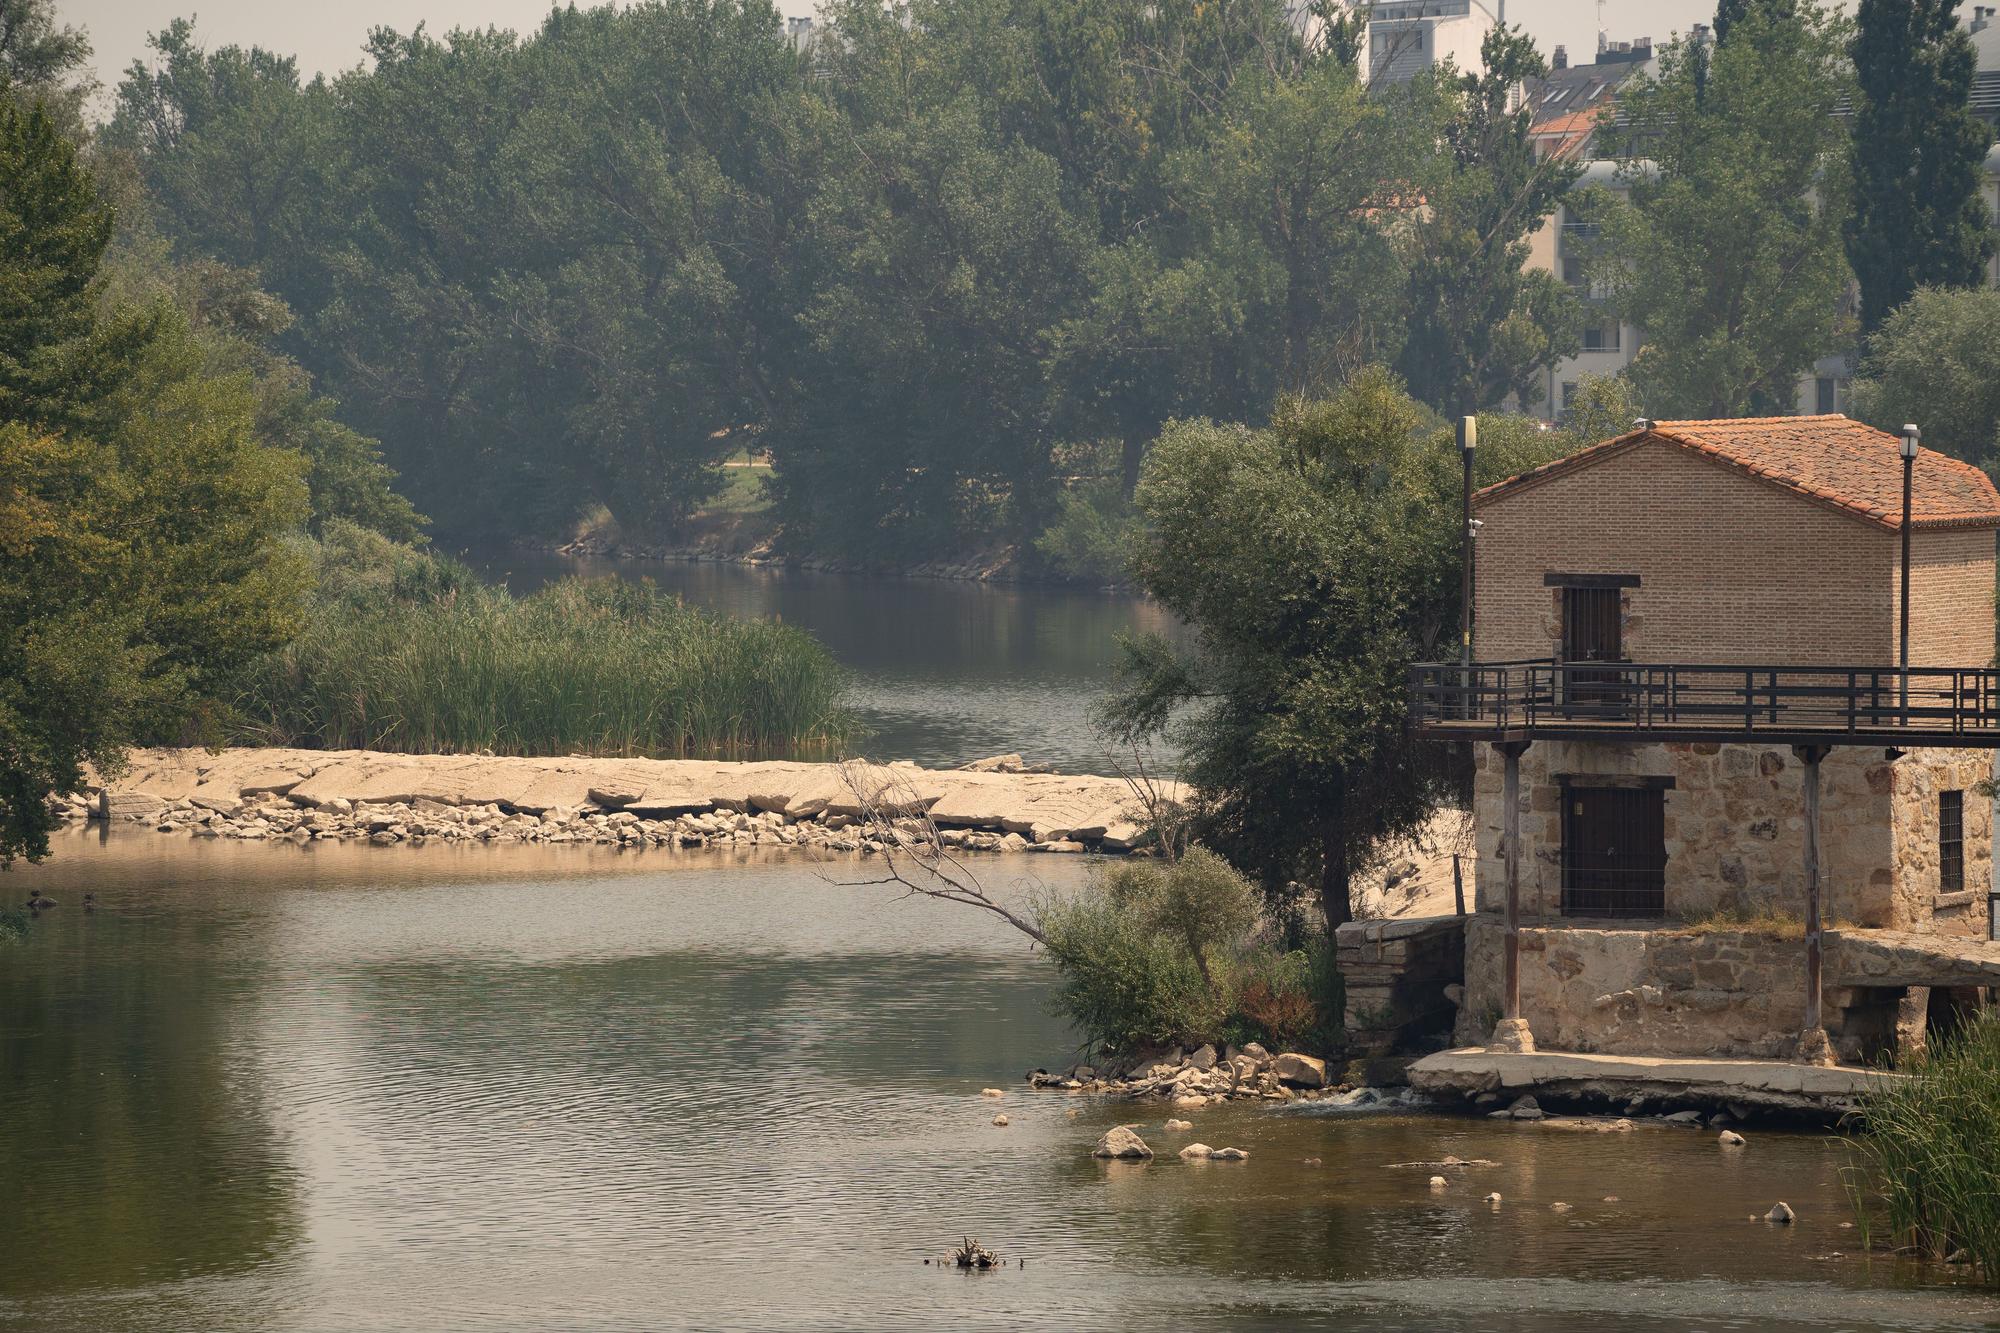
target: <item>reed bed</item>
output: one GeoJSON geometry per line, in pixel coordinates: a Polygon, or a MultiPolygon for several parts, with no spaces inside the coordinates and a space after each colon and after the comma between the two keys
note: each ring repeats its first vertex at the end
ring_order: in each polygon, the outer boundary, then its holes
{"type": "Polygon", "coordinates": [[[852,717],[841,703],[842,673],[825,649],[807,634],[775,623],[733,620],[689,607],[646,584],[569,580],[523,598],[480,585],[447,560],[399,549],[387,576],[334,561],[322,569],[321,590],[303,634],[249,678],[236,702],[238,739],[262,744],[375,749],[416,753],[571,754],[663,757],[812,755],[835,750],[853,733],[852,717]]]}
{"type": "Polygon", "coordinates": [[[1929,1257],[1971,1264],[1985,1283],[2000,1286],[2000,1015],[1988,1013],[1903,1066],[1910,1077],[1869,1093],[1860,1111],[1863,1135],[1856,1141],[1864,1164],[1856,1177],[1857,1208],[1864,1228],[1886,1227],[1889,1245],[1929,1257]]]}

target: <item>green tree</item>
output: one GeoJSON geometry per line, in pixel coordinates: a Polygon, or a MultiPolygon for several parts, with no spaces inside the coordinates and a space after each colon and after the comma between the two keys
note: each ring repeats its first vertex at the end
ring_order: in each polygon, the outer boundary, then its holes
{"type": "Polygon", "coordinates": [[[1970,107],[1976,59],[1971,40],[1957,23],[1958,0],[1861,0],[1852,50],[1859,94],[1852,129],[1853,212],[1845,230],[1847,252],[1860,288],[1862,330],[1871,332],[1921,286],[1970,287],[1982,285],[1994,247],[1993,223],[1981,197],[1983,161],[1994,132],[1970,107]]]}
{"type": "Polygon", "coordinates": [[[1535,401],[1540,372],[1578,350],[1580,309],[1568,286],[1549,273],[1524,271],[1531,236],[1560,205],[1582,168],[1558,158],[1539,155],[1530,135],[1531,109],[1515,95],[1522,80],[1541,76],[1547,67],[1529,39],[1514,28],[1489,31],[1482,46],[1483,72],[1457,76],[1447,90],[1451,109],[1444,136],[1444,171],[1430,182],[1425,208],[1409,229],[1409,272],[1405,296],[1409,333],[1396,366],[1415,396],[1440,412],[1461,414],[1496,405],[1511,393],[1525,406],[1535,401]]]}
{"type": "MultiPolygon", "coordinates": [[[[1370,369],[1323,401],[1287,400],[1265,431],[1192,420],[1171,423],[1154,448],[1138,496],[1149,530],[1134,563],[1143,586],[1195,630],[1190,652],[1154,637],[1129,644],[1125,685],[1106,711],[1106,723],[1125,736],[1167,734],[1184,749],[1183,775],[1198,792],[1199,836],[1279,897],[1294,881],[1314,888],[1328,930],[1351,918],[1350,879],[1388,845],[1419,829],[1449,785],[1439,750],[1419,744],[1408,729],[1407,673],[1413,659],[1438,651],[1456,617],[1459,465],[1452,438],[1382,370],[1370,369]]],[[[1553,456],[1572,441],[1514,420],[1483,426],[1479,463],[1488,481],[1553,456]]]]}
{"type": "Polygon", "coordinates": [[[244,663],[280,644],[295,624],[305,567],[284,539],[304,516],[305,496],[296,456],[258,443],[249,381],[207,376],[199,343],[169,307],[102,310],[101,268],[114,222],[70,144],[44,109],[0,96],[0,274],[0,695],[0,863],[46,854],[50,794],[78,789],[86,762],[114,770],[126,744],[173,733],[244,663]]]}
{"type": "Polygon", "coordinates": [[[1991,469],[2000,453],[2000,290],[1922,289],[1889,316],[1870,341],[1853,388],[1855,415],[1883,429],[1894,431],[1907,421],[1922,425],[1925,446],[1991,469]]]}
{"type": "Polygon", "coordinates": [[[1737,25],[1754,15],[1764,18],[1786,19],[1796,14],[1796,0],[1719,0],[1713,21],[1715,40],[1719,44],[1727,40],[1737,25]]]}
{"type": "Polygon", "coordinates": [[[58,24],[53,0],[0,0],[0,94],[27,103],[39,102],[65,132],[74,134],[82,124],[82,105],[96,85],[78,74],[92,52],[87,36],[80,29],[58,24]]]}
{"type": "Polygon", "coordinates": [[[1795,6],[1750,6],[1708,60],[1705,94],[1698,85],[1698,47],[1683,38],[1664,50],[1658,78],[1641,78],[1620,94],[1620,111],[1630,122],[1622,147],[1629,200],[1602,193],[1586,206],[1603,224],[1606,247],[1594,273],[1609,287],[1620,314],[1645,329],[1645,342],[1627,370],[1640,401],[1655,416],[1715,417],[1790,411],[1799,375],[1849,339],[1851,320],[1840,311],[1849,276],[1841,241],[1849,195],[1843,130],[1836,113],[1850,93],[1846,21],[1809,0],[1795,6]]]}
{"type": "Polygon", "coordinates": [[[257,272],[259,279],[299,308],[317,310],[328,298],[326,264],[338,228],[362,221],[343,217],[339,201],[344,167],[331,88],[323,79],[301,84],[295,60],[255,47],[201,48],[191,20],[178,18],[148,40],[156,58],[151,66],[134,60],[118,87],[114,115],[99,137],[105,147],[132,155],[153,205],[173,226],[173,237],[188,257],[208,257],[257,272]]]}

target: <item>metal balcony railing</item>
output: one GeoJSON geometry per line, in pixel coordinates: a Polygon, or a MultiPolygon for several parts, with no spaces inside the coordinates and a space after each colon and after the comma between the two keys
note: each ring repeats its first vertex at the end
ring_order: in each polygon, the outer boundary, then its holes
{"type": "Polygon", "coordinates": [[[1478,664],[1428,663],[1412,668],[1411,717],[1422,731],[1455,736],[1638,734],[1660,739],[1769,739],[1775,741],[2000,747],[2000,669],[1913,667],[1906,673],[1893,666],[1781,666],[1529,660],[1478,664]]]}

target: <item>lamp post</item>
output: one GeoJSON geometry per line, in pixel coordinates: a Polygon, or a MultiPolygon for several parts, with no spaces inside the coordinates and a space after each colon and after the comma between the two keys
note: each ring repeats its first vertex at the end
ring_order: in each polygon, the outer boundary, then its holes
{"type": "Polygon", "coordinates": [[[1919,448],[1921,433],[1919,426],[1913,423],[1903,426],[1900,448],[1903,470],[1901,538],[1900,607],[1899,647],[1900,705],[1903,725],[1908,726],[1909,690],[1909,654],[1910,586],[1913,469],[1919,448]]]}
{"type": "Polygon", "coordinates": [[[1474,539],[1478,528],[1472,517],[1472,503],[1474,464],[1477,441],[1477,416],[1461,416],[1458,432],[1463,474],[1461,548],[1461,690],[1465,716],[1472,717],[1474,710],[1472,691],[1472,642],[1474,607],[1474,539]]]}

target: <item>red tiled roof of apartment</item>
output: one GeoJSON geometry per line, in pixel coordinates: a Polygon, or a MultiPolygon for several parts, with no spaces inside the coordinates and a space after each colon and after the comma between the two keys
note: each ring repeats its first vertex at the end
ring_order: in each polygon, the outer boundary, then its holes
{"type": "MultiPolygon", "coordinates": [[[[1901,526],[1902,466],[1898,437],[1838,414],[1814,416],[1661,421],[1482,489],[1475,498],[1479,504],[1612,458],[1652,440],[1668,443],[1791,491],[1814,502],[1891,529],[1901,526]]],[[[2000,526],[2000,495],[1985,472],[1927,448],[1920,451],[1913,470],[1912,525],[1927,528],[2000,526]]]]}

